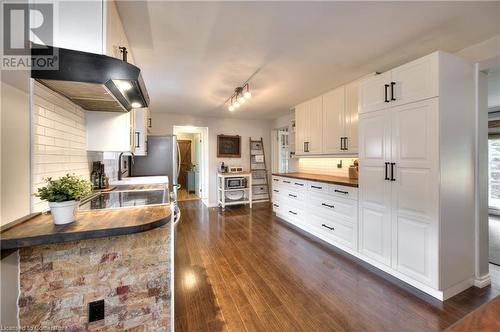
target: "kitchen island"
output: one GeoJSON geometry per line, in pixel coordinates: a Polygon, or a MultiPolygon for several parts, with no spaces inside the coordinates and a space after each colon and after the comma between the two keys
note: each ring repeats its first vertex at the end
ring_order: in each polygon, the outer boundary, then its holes
{"type": "Polygon", "coordinates": [[[147,330],[170,331],[171,315],[171,243],[172,239],[171,206],[166,203],[136,207],[79,211],[75,222],[67,225],[54,225],[50,214],[39,214],[1,232],[1,251],[19,249],[20,293],[18,301],[20,326],[24,328],[60,328],[74,331],[95,330],[124,330],[139,327],[147,330]],[[89,303],[104,300],[104,319],[89,323],[89,303]]]}

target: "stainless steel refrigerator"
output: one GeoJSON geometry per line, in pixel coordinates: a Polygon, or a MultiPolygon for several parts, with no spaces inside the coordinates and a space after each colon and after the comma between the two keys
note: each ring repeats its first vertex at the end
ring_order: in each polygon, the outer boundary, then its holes
{"type": "Polygon", "coordinates": [[[171,194],[172,192],[171,199],[175,206],[174,212],[178,213],[178,217],[174,220],[179,221],[180,213],[177,207],[177,189],[179,188],[178,181],[180,158],[176,135],[167,135],[165,136],[148,136],[147,141],[147,156],[136,156],[130,166],[130,177],[145,176],[168,176],[169,180],[169,187],[171,194]]]}

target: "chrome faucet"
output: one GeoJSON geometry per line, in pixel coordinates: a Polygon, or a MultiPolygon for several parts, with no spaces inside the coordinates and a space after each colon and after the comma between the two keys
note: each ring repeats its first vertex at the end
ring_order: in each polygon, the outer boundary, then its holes
{"type": "Polygon", "coordinates": [[[119,154],[118,161],[118,180],[122,180],[122,168],[121,170],[122,160],[121,162],[123,154],[130,154],[130,155],[132,158],[132,163],[134,163],[135,156],[134,153],[130,152],[122,152],[119,154]]]}

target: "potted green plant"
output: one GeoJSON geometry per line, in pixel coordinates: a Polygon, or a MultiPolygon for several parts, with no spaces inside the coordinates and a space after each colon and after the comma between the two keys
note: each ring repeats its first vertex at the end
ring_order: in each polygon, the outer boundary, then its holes
{"type": "Polygon", "coordinates": [[[54,223],[58,225],[74,222],[79,200],[84,197],[90,194],[92,186],[90,182],[75,175],[68,174],[55,180],[50,177],[45,178],[46,186],[39,188],[35,196],[40,198],[40,199],[48,201],[54,223]]]}

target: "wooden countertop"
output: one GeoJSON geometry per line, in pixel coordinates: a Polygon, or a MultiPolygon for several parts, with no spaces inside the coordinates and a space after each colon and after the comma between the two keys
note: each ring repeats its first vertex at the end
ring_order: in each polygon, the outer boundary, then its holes
{"type": "Polygon", "coordinates": [[[49,244],[103,237],[129,234],[141,232],[153,229],[164,225],[170,221],[171,210],[169,204],[163,204],[129,208],[108,209],[88,211],[78,211],[75,223],[64,225],[55,225],[52,220],[50,213],[43,214],[39,214],[5,230],[0,233],[1,250],[13,249],[44,244],[49,244]]]}
{"type": "Polygon", "coordinates": [[[289,173],[272,173],[272,175],[306,180],[315,181],[334,184],[352,187],[358,187],[358,179],[351,179],[348,177],[333,176],[329,175],[314,174],[295,172],[291,172],[289,173]]]}
{"type": "Polygon", "coordinates": [[[486,331],[500,331],[500,295],[491,301],[483,305],[474,311],[470,313],[450,327],[446,331],[452,332],[459,331],[486,331]]]}

